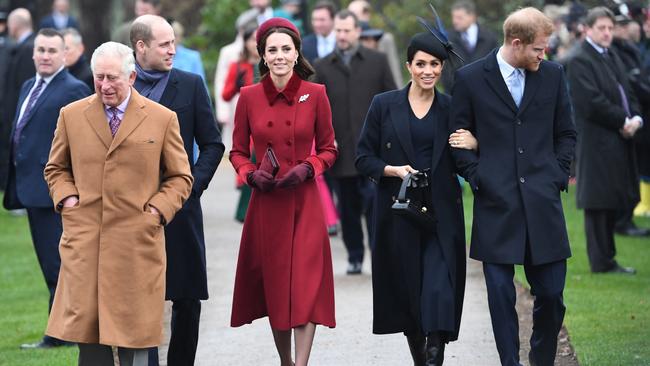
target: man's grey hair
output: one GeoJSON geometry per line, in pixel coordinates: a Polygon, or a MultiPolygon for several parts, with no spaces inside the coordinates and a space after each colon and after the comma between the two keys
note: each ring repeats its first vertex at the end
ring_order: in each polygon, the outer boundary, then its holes
{"type": "Polygon", "coordinates": [[[72,40],[75,45],[80,45],[84,42],[82,36],[77,29],[70,27],[61,31],[62,36],[64,37],[68,35],[70,35],[72,40]]]}
{"type": "Polygon", "coordinates": [[[135,60],[132,48],[120,43],[111,41],[101,44],[93,53],[91,59],[91,69],[94,75],[96,62],[98,58],[107,56],[122,59],[122,69],[123,75],[128,76],[135,71],[135,60]]]}

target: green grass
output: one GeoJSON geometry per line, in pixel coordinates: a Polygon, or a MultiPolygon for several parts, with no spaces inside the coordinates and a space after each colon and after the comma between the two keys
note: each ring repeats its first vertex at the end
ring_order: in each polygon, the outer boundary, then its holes
{"type": "MultiPolygon", "coordinates": [[[[638,272],[635,276],[608,274],[592,274],[589,269],[588,259],[586,254],[583,211],[577,210],[575,202],[575,187],[572,186],[569,194],[563,194],[564,208],[573,256],[568,261],[568,270],[564,295],[567,308],[565,323],[581,366],[619,366],[650,365],[650,238],[640,238],[616,237],[617,259],[622,265],[635,267],[638,272]]],[[[468,238],[470,231],[472,194],[466,190],[464,198],[465,202],[468,238]]],[[[516,276],[519,281],[527,285],[522,266],[518,266],[516,276]]],[[[650,227],[650,219],[635,218],[636,225],[643,227],[650,227]]]]}
{"type": "Polygon", "coordinates": [[[67,366],[76,364],[77,354],[77,347],[64,347],[64,349],[38,350],[23,350],[19,348],[20,344],[37,342],[42,336],[47,323],[48,291],[38,264],[31,240],[26,216],[14,217],[0,207],[0,315],[0,365],[12,366],[16,365],[25,366],[67,366]]]}

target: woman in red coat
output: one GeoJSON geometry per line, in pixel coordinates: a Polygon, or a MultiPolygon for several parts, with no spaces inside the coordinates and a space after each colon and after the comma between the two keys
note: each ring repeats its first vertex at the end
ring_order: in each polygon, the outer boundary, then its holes
{"type": "Polygon", "coordinates": [[[235,327],[250,323],[256,319],[268,316],[277,349],[283,366],[292,365],[291,336],[295,329],[296,347],[296,365],[307,365],[316,325],[335,327],[333,277],[330,247],[317,186],[314,178],[330,167],[337,158],[330,106],[323,86],[305,81],[314,71],[300,52],[300,36],[294,25],[282,18],[272,18],[260,26],[257,35],[258,50],[262,58],[259,65],[262,78],[260,83],[242,88],[236,110],[232,149],[230,159],[239,176],[254,189],[244,224],[236,275],[231,322],[231,326],[235,327]],[[279,162],[279,170],[275,176],[250,161],[249,141],[251,137],[261,163],[267,147],[272,147],[279,162]],[[315,154],[310,153],[315,144],[315,154]]]}

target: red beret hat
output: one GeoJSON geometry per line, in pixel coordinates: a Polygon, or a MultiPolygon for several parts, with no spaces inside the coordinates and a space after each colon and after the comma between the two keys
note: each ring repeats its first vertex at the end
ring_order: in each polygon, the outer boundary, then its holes
{"type": "Polygon", "coordinates": [[[288,20],[284,18],[277,17],[273,17],[262,23],[260,27],[258,28],[256,36],[256,41],[259,45],[265,35],[270,29],[277,28],[285,28],[295,33],[300,40],[300,34],[298,30],[293,23],[288,20]]]}

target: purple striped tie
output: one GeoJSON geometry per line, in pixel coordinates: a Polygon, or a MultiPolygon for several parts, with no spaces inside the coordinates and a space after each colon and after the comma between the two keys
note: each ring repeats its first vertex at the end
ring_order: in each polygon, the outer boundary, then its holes
{"type": "Polygon", "coordinates": [[[118,115],[118,109],[112,106],[109,110],[112,114],[109,122],[109,126],[111,131],[112,136],[114,137],[121,123],[121,120],[118,115]]]}
{"type": "Polygon", "coordinates": [[[14,159],[15,159],[20,138],[22,131],[41,92],[45,83],[45,79],[41,78],[36,87],[32,91],[29,96],[27,104],[25,109],[22,115],[16,125],[15,131],[13,137],[14,159]]]}

